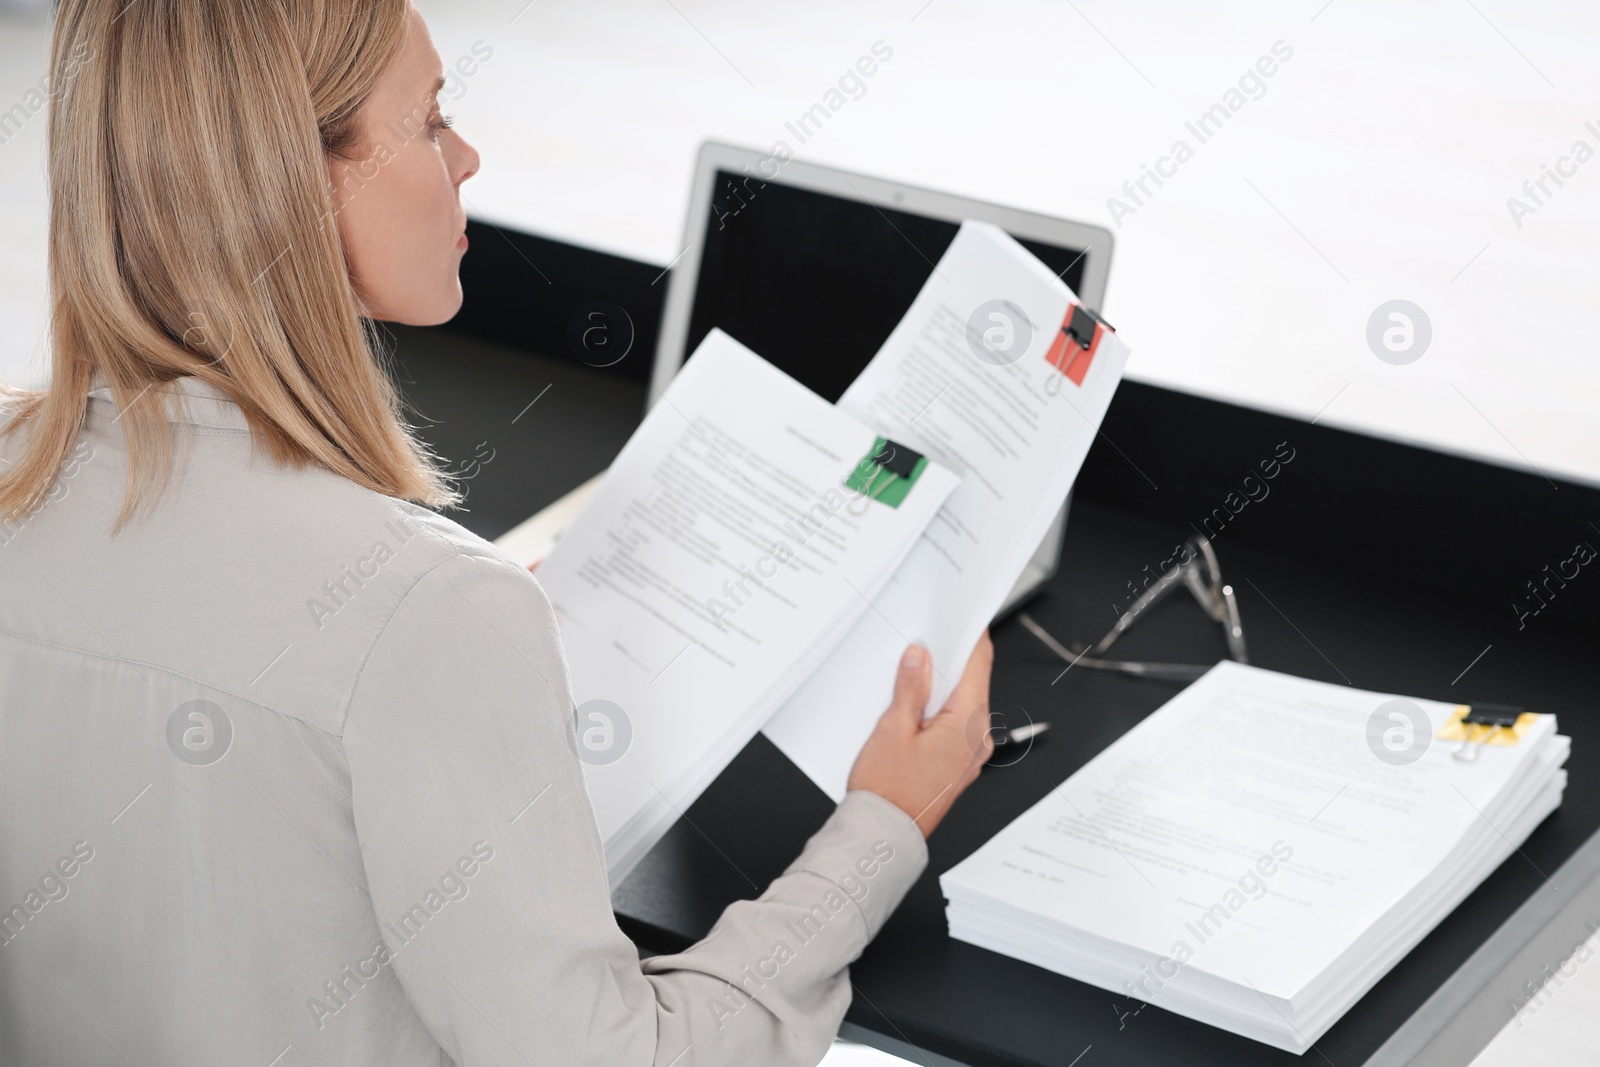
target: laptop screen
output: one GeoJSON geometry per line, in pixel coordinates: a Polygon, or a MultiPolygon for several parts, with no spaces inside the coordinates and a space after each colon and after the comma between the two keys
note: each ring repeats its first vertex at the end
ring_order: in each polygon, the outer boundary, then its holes
{"type": "MultiPolygon", "coordinates": [[[[719,169],[716,178],[684,353],[692,353],[713,327],[721,329],[830,402],[837,400],[889,337],[957,233],[959,224],[719,169]]],[[[1079,292],[1087,260],[1082,251],[1019,238],[1019,242],[1079,292]]]]}

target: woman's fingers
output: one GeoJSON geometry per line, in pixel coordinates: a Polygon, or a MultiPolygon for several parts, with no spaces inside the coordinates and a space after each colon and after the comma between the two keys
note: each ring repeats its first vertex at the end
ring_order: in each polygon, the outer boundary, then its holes
{"type": "Polygon", "coordinates": [[[913,728],[920,725],[922,715],[931,694],[931,658],[926,650],[916,645],[910,645],[904,651],[897,670],[891,704],[883,717],[901,728],[913,728]]]}
{"type": "Polygon", "coordinates": [[[970,717],[980,705],[987,709],[994,654],[992,642],[986,630],[971,655],[960,679],[940,713],[964,721],[970,717]]]}

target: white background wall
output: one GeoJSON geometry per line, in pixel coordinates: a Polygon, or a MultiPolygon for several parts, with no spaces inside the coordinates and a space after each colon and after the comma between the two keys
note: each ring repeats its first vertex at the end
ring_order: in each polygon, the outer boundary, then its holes
{"type": "MultiPolygon", "coordinates": [[[[44,334],[46,319],[45,261],[46,255],[47,197],[44,177],[45,113],[29,117],[18,133],[0,126],[0,131],[0,216],[0,381],[18,385],[40,385],[45,368],[44,334]]],[[[33,5],[14,0],[0,0],[0,117],[17,105],[26,106],[26,95],[46,72],[46,35],[41,27],[42,16],[33,5]]]]}
{"type": "MultiPolygon", "coordinates": [[[[420,0],[447,63],[484,41],[495,53],[446,106],[484,154],[484,171],[465,194],[476,215],[665,264],[679,254],[694,149],[706,137],[766,147],[781,139],[800,157],[1060,215],[1113,224],[1107,201],[1183,137],[1196,152],[1137,212],[1116,221],[1118,244],[1105,311],[1134,347],[1134,377],[1517,465],[1600,481],[1600,369],[1595,358],[1600,306],[1600,158],[1586,163],[1518,227],[1506,202],[1581,139],[1600,152],[1600,45],[1600,6],[1499,0],[1342,0],[1112,3],[1107,0],[533,0],[420,0]],[[1369,315],[1394,297],[1420,304],[1432,322],[1433,344],[1418,362],[1398,367],[1377,360],[1364,339],[1369,315]],[[804,146],[785,129],[880,39],[894,57],[804,146]],[[1294,54],[1205,145],[1184,130],[1279,40],[1294,54]]],[[[0,314],[0,375],[12,380],[38,374],[43,289],[42,121],[0,149],[0,314]]],[[[42,36],[0,28],[0,110],[42,74],[42,36]]]]}

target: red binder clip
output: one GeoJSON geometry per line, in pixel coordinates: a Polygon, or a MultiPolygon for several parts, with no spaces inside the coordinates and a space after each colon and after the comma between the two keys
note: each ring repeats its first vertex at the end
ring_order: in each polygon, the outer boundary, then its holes
{"type": "Polygon", "coordinates": [[[1046,360],[1076,385],[1081,386],[1092,362],[1102,336],[1106,331],[1115,332],[1113,327],[1097,314],[1073,303],[1069,307],[1060,331],[1045,356],[1046,360]]]}

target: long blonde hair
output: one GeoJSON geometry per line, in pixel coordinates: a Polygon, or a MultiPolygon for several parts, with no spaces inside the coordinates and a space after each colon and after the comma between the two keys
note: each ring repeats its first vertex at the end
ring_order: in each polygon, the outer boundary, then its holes
{"type": "Polygon", "coordinates": [[[113,392],[127,444],[128,478],[118,526],[159,497],[172,469],[165,382],[187,375],[216,386],[240,406],[258,446],[282,466],[320,466],[380,493],[436,506],[457,501],[444,474],[409,430],[370,323],[364,323],[336,225],[327,158],[354,158],[362,149],[358,110],[404,42],[409,11],[405,0],[61,0],[52,42],[49,143],[52,372],[47,392],[8,391],[18,410],[1,434],[29,427],[20,456],[0,473],[0,520],[23,518],[44,499],[79,433],[96,371],[113,392]]]}

